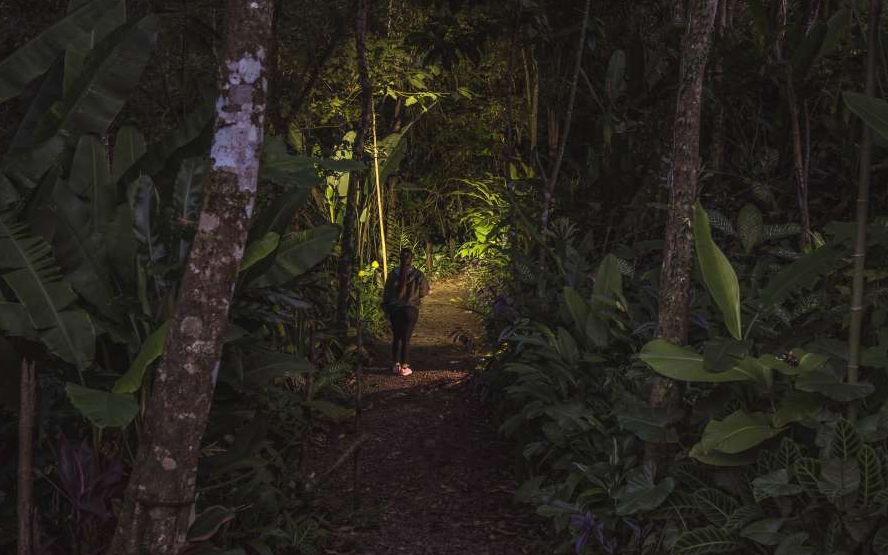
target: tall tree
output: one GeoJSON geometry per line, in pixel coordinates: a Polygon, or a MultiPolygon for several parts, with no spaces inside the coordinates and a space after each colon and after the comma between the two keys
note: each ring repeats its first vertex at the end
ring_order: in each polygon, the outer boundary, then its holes
{"type": "Polygon", "coordinates": [[[171,321],[164,356],[157,371],[144,420],[144,430],[116,530],[109,552],[118,555],[175,555],[183,548],[193,503],[199,450],[207,422],[220,359],[234,282],[244,250],[248,226],[256,194],[267,99],[266,56],[271,42],[274,0],[228,0],[226,41],[221,70],[220,95],[216,105],[215,132],[211,153],[212,165],[204,184],[204,200],[197,231],[171,321]]]}
{"type": "MultiPolygon", "coordinates": [[[[355,246],[355,232],[357,217],[358,190],[360,182],[361,172],[353,172],[349,180],[341,241],[341,251],[338,267],[338,280],[339,286],[336,313],[336,321],[341,340],[346,338],[348,329],[348,314],[350,303],[351,281],[354,270],[355,246]]],[[[372,88],[366,51],[366,36],[370,5],[372,0],[359,0],[356,19],[355,38],[357,61],[361,91],[361,115],[357,127],[353,147],[353,158],[361,162],[365,157],[365,145],[367,132],[370,126],[372,103],[372,88]]]]}
{"type": "MultiPolygon", "coordinates": [[[[692,226],[693,208],[697,193],[701,117],[702,89],[719,0],[693,0],[688,13],[686,28],[682,41],[681,66],[673,130],[673,142],[670,197],[660,282],[657,336],[676,344],[686,343],[688,331],[688,300],[692,257],[693,235],[692,226]]],[[[651,391],[651,406],[671,408],[677,401],[677,392],[673,381],[656,376],[651,391]]]]}

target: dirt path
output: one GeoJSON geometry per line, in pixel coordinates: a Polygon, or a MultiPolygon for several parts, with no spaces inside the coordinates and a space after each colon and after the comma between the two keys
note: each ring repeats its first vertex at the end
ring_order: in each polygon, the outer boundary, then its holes
{"type": "MultiPolygon", "coordinates": [[[[477,359],[464,345],[451,339],[457,328],[476,338],[480,335],[475,317],[458,306],[466,291],[458,280],[434,283],[431,295],[424,302],[413,342],[412,358],[413,376],[402,378],[388,373],[388,344],[379,342],[375,364],[366,374],[362,428],[371,436],[360,451],[361,510],[352,512],[351,472],[338,472],[336,482],[326,485],[322,502],[335,514],[348,515],[328,553],[372,555],[514,555],[539,553],[533,533],[536,523],[528,521],[528,507],[513,504],[513,458],[509,445],[499,437],[489,409],[473,395],[468,379],[477,359]]],[[[354,439],[354,431],[343,431],[328,444],[325,457],[333,461],[354,439]]]]}

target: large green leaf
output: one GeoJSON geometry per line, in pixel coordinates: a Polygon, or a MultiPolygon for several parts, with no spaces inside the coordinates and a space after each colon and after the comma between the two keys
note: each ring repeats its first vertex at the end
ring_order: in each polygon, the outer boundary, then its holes
{"type": "Polygon", "coordinates": [[[668,427],[669,421],[665,410],[660,410],[647,406],[635,406],[618,412],[617,419],[621,428],[632,432],[643,441],[657,443],[674,443],[679,440],[676,431],[668,427]]]}
{"type": "Polygon", "coordinates": [[[708,450],[716,450],[728,454],[737,454],[752,448],[780,433],[781,429],[772,428],[768,416],[763,413],[747,413],[741,409],[733,413],[723,420],[711,420],[704,430],[700,443],[702,448],[708,450]]]}
{"type": "Polygon", "coordinates": [[[729,495],[715,488],[702,488],[694,492],[693,499],[697,507],[713,525],[724,526],[739,507],[738,501],[729,495]]]}
{"type": "Polygon", "coordinates": [[[3,274],[3,278],[26,308],[32,323],[49,349],[61,358],[76,365],[81,372],[92,364],[95,350],[95,330],[87,314],[74,306],[76,295],[62,277],[49,245],[41,238],[31,235],[25,225],[16,222],[11,212],[0,213],[0,269],[11,270],[3,274]]]}
{"type": "Polygon", "coordinates": [[[577,330],[585,330],[586,321],[589,311],[589,307],[575,289],[569,286],[564,286],[563,291],[564,301],[573,320],[577,330]]]}
{"type": "Polygon", "coordinates": [[[888,140],[888,103],[884,100],[867,96],[863,94],[847,91],[842,94],[846,105],[852,112],[862,119],[864,123],[885,139],[888,140]]]}
{"type": "Polygon", "coordinates": [[[803,487],[797,484],[791,484],[789,480],[789,474],[786,468],[782,468],[756,478],[752,482],[753,492],[756,502],[761,502],[766,499],[780,497],[796,495],[803,492],[803,487]]]}
{"type": "Polygon", "coordinates": [[[692,351],[672,344],[665,340],[658,339],[648,342],[642,349],[638,357],[659,374],[680,381],[719,383],[717,382],[748,381],[755,378],[737,366],[722,372],[708,372],[704,366],[703,356],[692,351]]]}
{"type": "Polygon", "coordinates": [[[690,449],[689,456],[705,464],[715,466],[734,467],[747,466],[755,462],[756,456],[755,451],[748,451],[735,454],[729,454],[719,451],[711,449],[705,449],[699,442],[690,449]]]}
{"type": "Polygon", "coordinates": [[[627,483],[613,494],[616,502],[616,514],[621,515],[632,515],[653,510],[660,506],[666,499],[675,487],[675,480],[669,476],[658,483],[654,482],[655,471],[651,464],[647,463],[632,470],[627,477],[627,483]]]}
{"type": "Polygon", "coordinates": [[[814,250],[781,269],[768,283],[761,293],[760,302],[765,307],[771,307],[781,302],[793,292],[797,290],[811,287],[824,275],[846,264],[842,258],[846,251],[846,246],[838,243],[830,243],[822,247],[814,250]]]}
{"type": "Polygon", "coordinates": [[[292,223],[297,210],[302,206],[313,188],[309,185],[297,184],[289,189],[275,202],[270,205],[257,216],[249,232],[249,243],[260,239],[270,232],[274,232],[280,235],[285,234],[292,223]]]}
{"type": "Polygon", "coordinates": [[[91,133],[102,135],[126,103],[132,90],[136,87],[146,66],[152,55],[158,27],[158,18],[150,14],[135,24],[124,27],[111,34],[90,56],[82,75],[73,87],[72,93],[66,97],[60,110],[58,128],[72,134],[91,133]]]}
{"type": "Polygon", "coordinates": [[[847,496],[857,492],[861,479],[860,471],[856,460],[831,459],[822,463],[820,480],[817,484],[818,490],[831,501],[836,502],[847,496]]]}
{"type": "Polygon", "coordinates": [[[70,190],[88,202],[90,215],[89,228],[92,233],[103,232],[111,218],[116,199],[116,192],[112,185],[107,149],[98,137],[94,135],[82,135],[79,141],[74,156],[68,184],[70,190]]]}
{"type": "Polygon", "coordinates": [[[76,10],[29,42],[0,63],[0,103],[20,94],[29,83],[47,70],[67,47],[92,31],[97,23],[118,0],[94,0],[76,10]]]}
{"type": "Polygon", "coordinates": [[[607,298],[611,298],[625,303],[623,296],[622,274],[620,270],[620,262],[618,258],[612,254],[608,254],[601,262],[598,267],[593,285],[593,305],[596,299],[607,298]]]}
{"type": "Polygon", "coordinates": [[[863,398],[874,392],[874,386],[869,383],[860,382],[852,384],[842,382],[837,375],[828,369],[819,369],[803,374],[795,381],[794,386],[797,390],[814,393],[818,393],[837,401],[846,402],[863,398]]]}
{"type": "Polygon", "coordinates": [[[144,141],[134,143],[138,150],[142,151],[135,162],[128,161],[127,167],[122,169],[122,173],[114,172],[118,191],[125,190],[128,185],[144,175],[159,177],[176,172],[184,159],[205,154],[212,140],[213,130],[214,103],[211,99],[199,104],[197,108],[186,117],[182,127],[144,149],[144,141]]]}
{"type": "MultiPolygon", "coordinates": [[[[119,0],[96,24],[93,29],[68,46],[65,52],[64,61],[64,90],[66,94],[70,93],[83,69],[86,60],[92,49],[117,28],[126,23],[127,13],[125,0],[119,0]]],[[[69,11],[78,8],[88,2],[80,0],[70,7],[69,11]]]]}
{"type": "Polygon", "coordinates": [[[860,501],[863,506],[868,506],[872,503],[877,493],[883,490],[886,484],[885,484],[882,473],[882,464],[876,451],[869,445],[862,446],[857,454],[857,461],[861,476],[860,489],[860,501]]]}
{"type": "Polygon", "coordinates": [[[34,146],[35,132],[42,117],[55,103],[61,101],[63,97],[63,85],[64,63],[60,57],[49,69],[42,81],[39,89],[30,104],[27,112],[21,122],[10,144],[9,149],[9,154],[27,151],[34,146]]]}
{"type": "Polygon", "coordinates": [[[749,524],[740,532],[740,536],[760,544],[769,546],[778,544],[783,540],[783,535],[779,531],[784,522],[784,519],[762,519],[749,524]]]}
{"type": "Polygon", "coordinates": [[[735,339],[742,339],[740,311],[739,284],[733,268],[728,260],[712,239],[708,216],[700,204],[696,202],[695,207],[693,228],[695,240],[695,246],[700,267],[706,287],[715,302],[722,311],[724,321],[728,330],[735,339]]]}
{"type": "Polygon", "coordinates": [[[322,225],[316,227],[287,235],[281,241],[270,268],[252,282],[253,286],[260,287],[282,285],[303,274],[329,255],[339,237],[339,227],[331,225],[322,225]]]}
{"type": "Polygon", "coordinates": [[[38,340],[39,338],[24,306],[18,303],[4,302],[0,301],[0,329],[6,337],[23,337],[32,340],[38,340]]]}
{"type": "Polygon", "coordinates": [[[141,387],[145,373],[149,365],[160,357],[163,353],[166,339],[169,328],[169,321],[166,321],[146,338],[127,372],[116,381],[112,389],[113,393],[133,393],[141,387]]]}
{"type": "Polygon", "coordinates": [[[240,265],[239,272],[243,272],[268,256],[277,248],[280,242],[280,234],[273,232],[269,232],[262,238],[247,245],[240,265]]]}
{"type": "Polygon", "coordinates": [[[132,125],[124,125],[117,131],[114,144],[111,177],[115,184],[146,152],[146,146],[144,136],[138,128],[132,125]]]}
{"type": "Polygon", "coordinates": [[[115,393],[88,388],[69,382],[65,388],[69,398],[75,407],[98,428],[115,427],[123,427],[130,423],[137,414],[139,407],[132,395],[115,393]]]}
{"type": "Polygon", "coordinates": [[[57,230],[53,238],[53,248],[56,258],[68,281],[78,293],[105,317],[116,322],[121,320],[121,314],[113,305],[115,294],[112,284],[106,246],[102,235],[89,229],[90,215],[89,207],[72,193],[64,180],[58,180],[53,193],[57,230]]]}

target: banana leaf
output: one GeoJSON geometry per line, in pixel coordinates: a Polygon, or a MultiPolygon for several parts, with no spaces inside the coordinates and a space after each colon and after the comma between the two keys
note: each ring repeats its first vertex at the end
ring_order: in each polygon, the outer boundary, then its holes
{"type": "Polygon", "coordinates": [[[252,281],[250,285],[257,287],[280,286],[305,273],[329,255],[338,239],[340,230],[338,226],[330,225],[323,225],[291,234],[283,238],[274,256],[272,266],[252,281]]]}
{"type": "Polygon", "coordinates": [[[62,102],[57,104],[42,118],[37,131],[38,139],[49,137],[59,131],[72,136],[88,133],[102,135],[123,107],[132,91],[137,85],[153,51],[157,33],[158,17],[150,15],[137,22],[117,29],[93,50],[79,79],[62,102]]]}
{"type": "Polygon", "coordinates": [[[151,144],[138,158],[136,162],[130,164],[121,174],[114,172],[117,191],[125,191],[127,186],[142,175],[147,175],[159,178],[178,169],[184,159],[205,154],[211,143],[213,131],[214,100],[208,100],[199,105],[197,109],[186,117],[184,125],[168,136],[157,142],[151,144]]]}
{"type": "Polygon", "coordinates": [[[115,138],[113,154],[111,178],[115,184],[125,172],[135,165],[138,160],[146,153],[146,146],[144,137],[140,131],[135,126],[129,125],[123,125],[117,132],[115,138]]]}
{"type": "Polygon", "coordinates": [[[118,0],[93,0],[75,11],[45,31],[0,63],[0,103],[20,94],[28,84],[45,72],[57,59],[68,46],[92,31],[97,23],[118,0]]]}
{"type": "Polygon", "coordinates": [[[11,211],[0,214],[0,268],[7,271],[2,276],[27,311],[33,327],[39,331],[42,340],[51,351],[62,359],[75,365],[80,373],[92,364],[95,351],[95,330],[89,316],[74,305],[77,297],[70,285],[64,280],[49,245],[42,239],[31,234],[26,226],[17,221],[11,211]]]}
{"type": "Polygon", "coordinates": [[[74,195],[63,180],[58,180],[53,197],[58,230],[53,239],[53,250],[67,280],[78,294],[97,309],[102,316],[117,323],[123,321],[123,314],[114,304],[115,293],[111,283],[111,275],[104,236],[89,228],[90,215],[88,206],[74,195]]]}
{"type": "MultiPolygon", "coordinates": [[[[76,82],[84,67],[84,63],[92,50],[105,38],[112,32],[126,23],[127,12],[126,7],[126,1],[118,0],[118,2],[107,11],[90,32],[83,35],[77,40],[71,43],[65,52],[64,61],[64,74],[63,87],[65,95],[71,93],[76,82]]],[[[74,5],[75,9],[86,3],[81,1],[74,5]]]]}
{"type": "Polygon", "coordinates": [[[71,191],[89,203],[89,230],[93,233],[100,233],[104,231],[112,216],[115,198],[115,192],[112,187],[107,149],[96,135],[83,135],[80,139],[73,160],[68,185],[71,191]]]}
{"type": "Polygon", "coordinates": [[[63,87],[64,65],[61,57],[48,70],[36,94],[31,101],[27,112],[12,140],[8,152],[12,154],[26,151],[35,146],[34,141],[36,128],[43,115],[57,102],[63,99],[63,87]]]}

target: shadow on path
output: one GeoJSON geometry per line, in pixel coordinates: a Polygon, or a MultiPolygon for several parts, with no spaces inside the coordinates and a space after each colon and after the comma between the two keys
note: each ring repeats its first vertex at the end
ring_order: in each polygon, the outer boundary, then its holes
{"type": "MultiPolygon", "coordinates": [[[[424,303],[414,338],[412,358],[413,375],[404,378],[388,373],[388,346],[384,339],[376,347],[376,359],[366,375],[362,429],[371,436],[360,451],[361,508],[353,513],[351,471],[342,470],[323,488],[321,502],[335,514],[342,515],[349,526],[338,528],[332,554],[391,555],[515,555],[543,553],[535,547],[537,522],[530,517],[530,507],[517,505],[512,501],[515,485],[513,474],[515,458],[509,443],[499,437],[489,408],[473,396],[468,377],[478,358],[450,337],[457,328],[478,338],[480,328],[472,315],[458,306],[465,290],[458,280],[434,283],[432,293],[424,303]]],[[[344,431],[328,439],[317,463],[319,472],[354,441],[353,431],[344,431]]]]}

